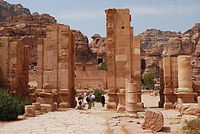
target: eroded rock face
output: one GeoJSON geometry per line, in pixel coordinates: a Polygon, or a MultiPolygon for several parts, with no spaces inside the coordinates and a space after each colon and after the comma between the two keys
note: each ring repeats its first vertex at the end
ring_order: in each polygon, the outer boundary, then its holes
{"type": "Polygon", "coordinates": [[[149,129],[153,130],[151,131],[156,131],[156,132],[161,130],[164,124],[164,118],[161,112],[155,111],[147,110],[145,113],[144,121],[142,125],[142,128],[149,129]]]}
{"type": "Polygon", "coordinates": [[[0,21],[3,21],[4,20],[8,17],[22,15],[26,14],[27,15],[31,15],[30,11],[28,10],[30,9],[25,8],[20,4],[10,4],[5,1],[1,0],[0,3],[0,21]]]}
{"type": "Polygon", "coordinates": [[[182,34],[174,32],[166,31],[162,31],[155,29],[147,29],[147,30],[139,35],[141,38],[141,52],[142,56],[161,56],[165,45],[166,45],[166,43],[170,38],[175,37],[182,34]]]}
{"type": "Polygon", "coordinates": [[[20,40],[26,45],[28,45],[30,49],[29,54],[30,59],[29,60],[29,65],[31,65],[35,63],[36,62],[37,54],[37,39],[39,38],[46,37],[45,27],[48,25],[55,24],[56,22],[55,18],[47,14],[43,14],[41,15],[25,15],[9,17],[5,20],[2,22],[0,22],[0,37],[14,37],[20,40]]]}
{"type": "Polygon", "coordinates": [[[200,53],[200,23],[194,24],[196,25],[184,33],[183,34],[179,33],[166,31],[162,31],[154,29],[147,30],[147,31],[140,34],[141,38],[141,53],[145,63],[146,67],[146,69],[151,69],[155,70],[156,76],[156,79],[159,78],[159,71],[156,71],[156,69],[158,66],[158,64],[162,57],[174,56],[183,55],[192,55],[192,61],[191,66],[192,64],[193,80],[193,85],[194,91],[198,91],[199,90],[200,78],[200,71],[199,73],[200,67],[200,57],[199,59],[200,53]]]}
{"type": "Polygon", "coordinates": [[[96,61],[96,55],[93,53],[92,52],[90,46],[89,48],[89,44],[87,36],[84,35],[80,32],[82,31],[76,30],[71,31],[73,32],[75,43],[75,61],[78,62],[85,64],[88,62],[92,62],[96,61]]]}
{"type": "Polygon", "coordinates": [[[93,53],[96,53],[98,57],[105,57],[106,55],[105,39],[105,37],[102,37],[98,34],[94,34],[91,38],[93,39],[91,43],[89,45],[93,53]]]}

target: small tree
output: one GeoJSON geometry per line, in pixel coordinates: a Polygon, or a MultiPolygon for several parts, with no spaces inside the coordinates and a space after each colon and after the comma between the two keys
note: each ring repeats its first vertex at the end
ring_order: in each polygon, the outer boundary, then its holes
{"type": "Polygon", "coordinates": [[[106,62],[102,62],[100,66],[99,65],[98,70],[107,70],[107,63],[106,62]]]}
{"type": "Polygon", "coordinates": [[[96,89],[94,90],[95,100],[98,102],[102,101],[101,100],[101,96],[103,93],[103,91],[98,89],[96,89]]]}
{"type": "Polygon", "coordinates": [[[6,90],[2,89],[0,89],[0,121],[8,121],[15,120],[19,117],[17,116],[20,115],[24,114],[24,109],[25,105],[27,105],[31,103],[25,100],[19,99],[21,98],[11,96],[6,90]]]}
{"type": "Polygon", "coordinates": [[[200,134],[200,116],[198,116],[198,117],[191,120],[186,120],[184,121],[185,125],[183,126],[183,130],[185,134],[200,134]]]}
{"type": "Polygon", "coordinates": [[[152,70],[148,70],[144,75],[143,78],[143,82],[145,83],[143,83],[145,88],[152,89],[153,89],[156,82],[154,80],[154,72],[152,70]]]}

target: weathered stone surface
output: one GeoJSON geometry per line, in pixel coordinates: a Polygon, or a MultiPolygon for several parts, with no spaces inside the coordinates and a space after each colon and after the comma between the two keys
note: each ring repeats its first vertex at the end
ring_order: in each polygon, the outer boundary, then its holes
{"type": "MultiPolygon", "coordinates": [[[[37,74],[38,80],[38,88],[37,86],[39,92],[36,94],[38,98],[36,99],[42,104],[48,104],[52,105],[56,102],[57,102],[61,108],[66,107],[64,108],[75,107],[76,102],[75,101],[74,78],[75,78],[74,67],[74,43],[72,31],[70,30],[69,26],[63,25],[51,25],[46,27],[47,37],[43,39],[39,39],[38,42],[38,50],[37,48],[38,56],[38,63],[37,67],[38,75],[37,74]],[[52,91],[57,89],[58,93],[52,93],[52,91]]],[[[47,111],[49,111],[49,108],[47,108],[47,111]]],[[[45,112],[45,108],[43,108],[44,110],[45,112]]]]}
{"type": "Polygon", "coordinates": [[[41,110],[41,106],[40,103],[36,102],[38,103],[32,103],[32,104],[36,111],[37,110],[41,110]]]}
{"type": "Polygon", "coordinates": [[[15,38],[4,37],[0,37],[0,82],[0,87],[6,89],[8,89],[11,94],[23,97],[28,96],[28,47],[26,46],[20,41],[15,38]]]}
{"type": "Polygon", "coordinates": [[[35,110],[34,106],[30,105],[26,105],[28,106],[25,106],[25,112],[24,116],[30,117],[34,117],[35,115],[35,110]]]}
{"type": "Polygon", "coordinates": [[[100,36],[99,34],[95,34],[90,38],[94,39],[92,41],[89,45],[90,49],[91,47],[92,52],[97,54],[98,57],[102,57],[102,58],[106,56],[106,49],[105,42],[105,38],[100,36]]]}
{"type": "Polygon", "coordinates": [[[181,115],[189,115],[200,116],[200,108],[198,104],[194,103],[187,103],[189,104],[183,103],[185,104],[177,104],[176,106],[176,110],[178,110],[179,111],[181,115]]]}
{"type": "MultiPolygon", "coordinates": [[[[138,36],[133,36],[133,27],[130,26],[131,18],[129,9],[107,9],[106,11],[105,9],[106,15],[106,37],[105,42],[107,53],[106,62],[107,60],[107,79],[108,97],[108,101],[107,108],[111,109],[115,109],[117,108],[118,98],[116,93],[121,89],[126,89],[124,88],[129,87],[126,83],[126,79],[130,80],[129,84],[133,84],[132,80],[133,81],[135,81],[135,86],[134,91],[127,91],[127,88],[126,91],[125,95],[126,97],[126,101],[125,105],[129,104],[128,108],[131,108],[127,111],[132,112],[136,112],[135,105],[137,108],[137,101],[139,102],[141,101],[140,80],[141,79],[140,74],[141,76],[140,69],[140,37],[138,36]],[[133,98],[136,97],[135,99],[133,98]]],[[[132,87],[129,89],[133,89],[132,87]]]]}
{"type": "Polygon", "coordinates": [[[1,0],[0,3],[1,12],[0,13],[0,21],[2,21],[9,17],[22,15],[25,14],[29,15],[31,14],[29,10],[30,9],[25,8],[20,4],[10,4],[3,0],[1,0]]]}
{"type": "Polygon", "coordinates": [[[163,128],[164,122],[164,118],[161,112],[156,111],[146,110],[145,113],[144,121],[142,125],[142,128],[149,129],[153,130],[151,131],[156,131],[156,132],[161,130],[163,128]]]}
{"type": "Polygon", "coordinates": [[[175,37],[181,35],[181,33],[172,32],[168,31],[163,31],[155,29],[147,29],[147,30],[139,35],[141,38],[141,55],[144,56],[161,56],[165,45],[166,45],[166,43],[170,38],[175,37]]]}

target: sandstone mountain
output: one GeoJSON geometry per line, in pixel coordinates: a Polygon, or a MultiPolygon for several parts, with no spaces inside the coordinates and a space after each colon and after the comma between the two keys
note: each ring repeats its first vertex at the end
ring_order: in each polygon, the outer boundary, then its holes
{"type": "Polygon", "coordinates": [[[25,8],[20,4],[10,4],[3,0],[0,0],[0,21],[2,21],[6,19],[8,17],[10,17],[22,15],[26,14],[27,15],[31,15],[30,11],[28,10],[30,9],[25,8]]]}
{"type": "Polygon", "coordinates": [[[102,37],[98,34],[94,34],[91,38],[93,39],[91,43],[89,45],[93,53],[97,53],[95,54],[99,57],[103,57],[102,58],[106,56],[105,40],[105,37],[102,37]]]}
{"type": "Polygon", "coordinates": [[[92,51],[90,47],[89,46],[89,42],[87,36],[86,36],[81,33],[82,32],[78,30],[74,30],[72,31],[75,39],[75,61],[78,62],[83,63],[81,64],[86,64],[88,62],[95,62],[96,60],[96,54],[93,52],[92,51]]]}
{"type": "Polygon", "coordinates": [[[196,91],[198,88],[200,77],[200,57],[199,59],[200,53],[200,25],[198,22],[195,26],[188,30],[184,33],[183,34],[179,33],[171,32],[167,31],[163,31],[152,29],[147,31],[140,34],[141,38],[141,52],[143,60],[145,63],[145,68],[149,68],[153,69],[155,73],[157,78],[159,78],[159,69],[158,64],[159,66],[159,60],[163,57],[171,56],[186,55],[192,55],[192,62],[193,82],[193,87],[196,91]]]}

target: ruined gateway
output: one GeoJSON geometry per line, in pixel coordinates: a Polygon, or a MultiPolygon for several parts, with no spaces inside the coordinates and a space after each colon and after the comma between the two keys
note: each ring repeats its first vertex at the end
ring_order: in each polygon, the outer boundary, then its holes
{"type": "MultiPolygon", "coordinates": [[[[108,101],[107,108],[116,110],[119,112],[137,113],[137,111],[143,110],[143,105],[141,101],[141,79],[140,36],[134,36],[134,29],[130,26],[131,18],[129,9],[106,9],[106,45],[107,57],[105,58],[107,65],[106,81],[107,85],[108,101]]],[[[71,107],[75,107],[76,103],[75,98],[76,93],[75,88],[75,73],[74,36],[69,26],[56,24],[46,26],[46,37],[40,38],[37,39],[37,80],[38,82],[37,89],[33,92],[29,94],[33,101],[33,105],[26,108],[37,110],[43,112],[54,111],[59,108],[62,109],[71,107]]],[[[191,68],[190,64],[191,60],[190,56],[180,56],[176,57],[163,57],[160,63],[161,75],[162,82],[161,85],[161,95],[160,104],[163,104],[165,109],[174,108],[174,104],[179,103],[187,103],[196,102],[195,97],[196,99],[197,94],[193,92],[192,85],[191,68]],[[186,75],[187,73],[187,77],[182,77],[186,75]]],[[[28,88],[27,84],[28,82],[27,47],[16,38],[7,38],[0,38],[0,43],[1,58],[6,60],[0,64],[1,77],[0,79],[2,86],[11,90],[13,94],[24,96],[28,95],[28,88]]]]}

